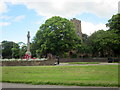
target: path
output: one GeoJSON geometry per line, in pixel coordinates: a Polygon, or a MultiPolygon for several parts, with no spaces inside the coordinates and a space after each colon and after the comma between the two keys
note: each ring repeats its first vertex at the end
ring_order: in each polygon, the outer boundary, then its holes
{"type": "Polygon", "coordinates": [[[82,66],[95,65],[118,65],[118,63],[105,63],[93,64],[73,64],[65,63],[61,63],[58,65],[55,66],[82,66]]]}
{"type": "MultiPolygon", "coordinates": [[[[109,87],[93,87],[91,86],[92,87],[88,86],[67,86],[53,85],[37,85],[23,84],[10,83],[0,83],[1,84],[2,84],[2,88],[111,88],[109,87]]],[[[118,88],[116,87],[110,87],[113,88],[118,88]]]]}

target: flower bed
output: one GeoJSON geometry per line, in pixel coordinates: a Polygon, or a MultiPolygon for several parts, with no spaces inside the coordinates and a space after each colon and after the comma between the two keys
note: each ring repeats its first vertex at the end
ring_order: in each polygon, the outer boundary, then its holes
{"type": "Polygon", "coordinates": [[[0,59],[0,61],[40,61],[47,60],[47,58],[43,58],[39,59],[38,58],[36,59],[27,59],[29,60],[25,59],[0,59]]]}

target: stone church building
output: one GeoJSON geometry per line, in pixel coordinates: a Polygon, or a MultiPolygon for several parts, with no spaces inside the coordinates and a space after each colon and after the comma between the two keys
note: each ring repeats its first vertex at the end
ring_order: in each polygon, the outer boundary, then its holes
{"type": "Polygon", "coordinates": [[[76,29],[76,33],[81,39],[82,41],[82,34],[81,25],[81,21],[75,18],[71,19],[70,21],[74,23],[76,29]]]}

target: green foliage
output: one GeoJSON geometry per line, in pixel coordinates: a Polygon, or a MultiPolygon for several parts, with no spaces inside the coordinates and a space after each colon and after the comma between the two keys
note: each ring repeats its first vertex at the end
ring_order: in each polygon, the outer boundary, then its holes
{"type": "Polygon", "coordinates": [[[120,14],[116,14],[115,16],[114,14],[110,20],[107,21],[109,22],[105,25],[110,28],[108,29],[111,30],[115,32],[120,34],[120,14]]]}
{"type": "Polygon", "coordinates": [[[2,46],[3,50],[2,48],[2,54],[3,58],[18,58],[19,56],[19,45],[18,44],[11,41],[2,41],[2,46]]]}
{"type": "Polygon", "coordinates": [[[39,54],[43,55],[48,53],[52,53],[54,55],[60,55],[71,50],[76,49],[76,47],[79,43],[80,45],[81,40],[80,39],[76,34],[75,32],[75,28],[72,22],[71,22],[65,18],[59,17],[60,16],[55,16],[51,18],[47,20],[46,20],[45,24],[43,24],[41,25],[39,30],[37,32],[33,42],[34,45],[33,46],[36,44],[37,50],[36,48],[36,52],[39,56],[39,54]]]}
{"type": "Polygon", "coordinates": [[[81,46],[80,44],[77,50],[78,53],[87,53],[85,54],[90,53],[91,53],[91,46],[87,45],[86,43],[82,43],[81,46]]]}
{"type": "Polygon", "coordinates": [[[77,58],[77,54],[74,54],[74,52],[71,56],[71,58],[77,58]]]}
{"type": "Polygon", "coordinates": [[[92,66],[41,66],[28,66],[18,67],[20,66],[12,67],[2,67],[2,82],[17,83],[35,84],[41,85],[40,84],[61,85],[68,85],[85,86],[98,86],[111,87],[118,86],[118,65],[94,65],[92,66]]]}
{"type": "Polygon", "coordinates": [[[13,47],[13,43],[12,42],[2,41],[2,57],[5,58],[11,58],[12,56],[12,52],[11,48],[13,47]],[[8,54],[8,52],[9,52],[9,53],[8,54]]]}
{"type": "Polygon", "coordinates": [[[27,45],[23,42],[18,42],[19,47],[20,46],[19,50],[20,48],[19,53],[19,58],[23,58],[24,57],[27,50],[27,45]]]}
{"type": "Polygon", "coordinates": [[[88,38],[88,35],[86,34],[82,34],[82,37],[83,43],[86,43],[88,38]]]}
{"type": "Polygon", "coordinates": [[[78,45],[77,46],[77,50],[76,51],[78,55],[79,53],[78,57],[91,57],[91,54],[92,46],[88,45],[88,38],[89,38],[87,34],[82,34],[82,43],[78,45]]]}
{"type": "Polygon", "coordinates": [[[120,43],[120,35],[119,37],[120,29],[120,14],[115,14],[117,15],[113,15],[113,16],[108,22],[106,25],[108,28],[109,26],[109,30],[105,31],[104,30],[100,30],[96,32],[95,32],[90,36],[89,37],[85,34],[82,35],[82,42],[83,40],[82,45],[80,39],[75,33],[75,29],[73,24],[68,20],[64,18],[62,18],[58,16],[53,17],[47,20],[46,20],[45,24],[41,25],[40,30],[38,30],[34,39],[32,50],[35,54],[35,55],[39,56],[45,54],[50,53],[63,56],[63,57],[67,57],[67,53],[66,52],[73,50],[76,52],[72,57],[76,57],[75,55],[78,54],[77,57],[79,56],[83,56],[81,57],[87,56],[91,57],[92,56],[109,57],[107,56],[119,56],[120,54],[120,49],[119,51],[120,43]]]}
{"type": "Polygon", "coordinates": [[[92,56],[98,57],[96,56],[104,57],[113,56],[117,57],[115,56],[120,56],[120,49],[119,51],[120,43],[120,34],[119,36],[120,30],[120,14],[115,14],[117,15],[113,15],[111,19],[107,21],[109,22],[105,25],[110,28],[107,31],[101,30],[98,31],[93,33],[92,35],[88,37],[86,35],[82,35],[84,36],[83,39],[83,43],[84,41],[83,46],[82,44],[78,50],[78,52],[82,53],[87,51],[87,52],[91,50],[92,54],[92,56]]]}
{"type": "Polygon", "coordinates": [[[36,54],[39,54],[39,51],[37,49],[40,47],[38,46],[37,45],[37,44],[33,42],[33,43],[30,44],[30,50],[32,54],[32,57],[38,57],[40,56],[36,54]]]}
{"type": "Polygon", "coordinates": [[[119,51],[116,53],[116,50],[119,48],[120,44],[120,36],[112,31],[108,31],[100,30],[94,33],[90,36],[88,42],[89,40],[89,45],[93,46],[92,47],[93,54],[97,53],[96,54],[96,55],[105,56],[114,56],[115,53],[116,55],[119,51]]]}
{"type": "Polygon", "coordinates": [[[23,58],[24,57],[27,50],[27,46],[25,45],[23,45],[20,49],[20,58],[23,58]]]}

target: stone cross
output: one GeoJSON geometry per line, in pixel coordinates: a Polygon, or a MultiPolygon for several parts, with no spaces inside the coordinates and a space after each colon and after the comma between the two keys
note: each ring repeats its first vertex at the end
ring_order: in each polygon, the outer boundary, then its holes
{"type": "Polygon", "coordinates": [[[30,59],[31,58],[30,45],[30,32],[28,30],[27,39],[27,51],[25,55],[26,57],[26,59],[30,59]]]}
{"type": "Polygon", "coordinates": [[[27,51],[30,51],[30,32],[28,30],[27,39],[27,51]]]}

